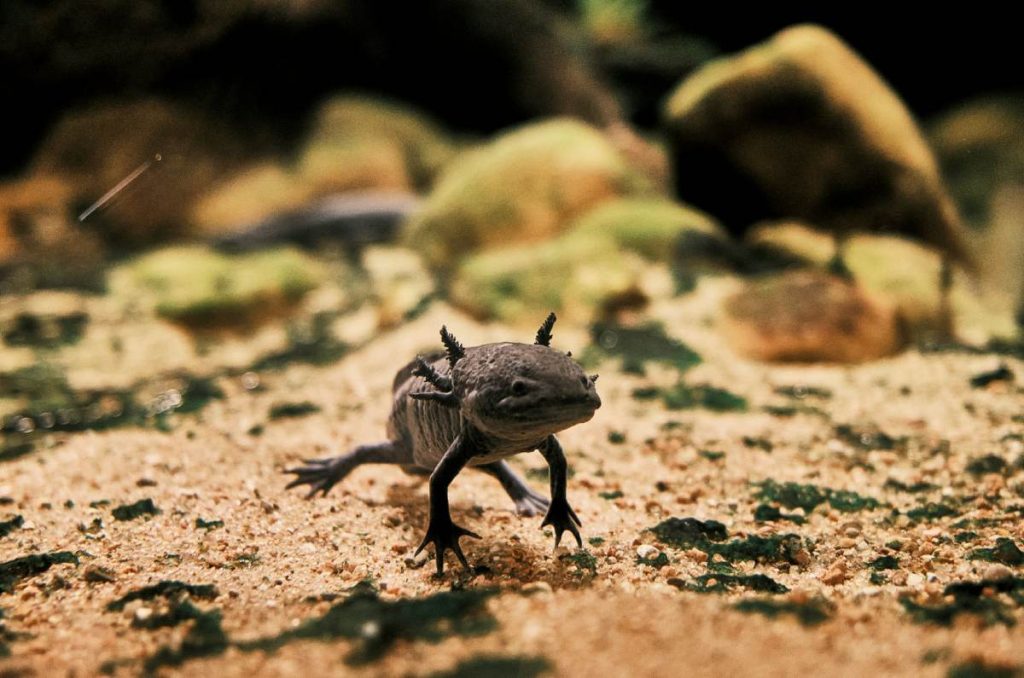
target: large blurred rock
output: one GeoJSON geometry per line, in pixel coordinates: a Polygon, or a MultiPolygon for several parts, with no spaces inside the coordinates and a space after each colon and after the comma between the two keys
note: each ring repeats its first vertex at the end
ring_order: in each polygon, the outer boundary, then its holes
{"type": "Polygon", "coordinates": [[[328,196],[368,193],[407,195],[415,189],[428,189],[438,172],[456,153],[454,145],[435,125],[420,114],[398,104],[365,97],[336,96],[321,107],[294,163],[264,162],[247,167],[215,184],[197,203],[191,214],[196,229],[202,234],[220,236],[296,210],[328,196]]]}
{"type": "Polygon", "coordinates": [[[1024,187],[1024,94],[985,98],[969,102],[944,115],[930,126],[930,137],[945,177],[966,221],[972,226],[982,228],[989,226],[994,199],[1002,186],[1024,187]]]}
{"type": "Polygon", "coordinates": [[[604,202],[578,219],[560,236],[543,243],[486,251],[467,257],[459,267],[451,286],[453,301],[478,317],[512,320],[531,318],[547,309],[580,321],[594,320],[623,309],[641,307],[653,298],[674,293],[675,285],[666,265],[676,263],[687,235],[717,241],[729,239],[713,220],[698,211],[662,198],[619,198],[604,202]]]}
{"type": "Polygon", "coordinates": [[[246,156],[245,147],[228,128],[189,108],[157,100],[105,104],[66,115],[52,131],[36,153],[32,165],[33,173],[61,177],[72,186],[71,203],[82,211],[143,166],[149,167],[104,207],[91,215],[86,223],[112,245],[130,247],[172,239],[186,232],[193,203],[211,185],[229,175],[246,156]]]}
{"type": "Polygon", "coordinates": [[[853,284],[820,271],[790,272],[748,283],[744,289],[725,301],[722,317],[723,331],[737,351],[758,360],[788,362],[824,362],[857,363],[889,355],[899,349],[903,343],[897,316],[892,307],[878,300],[853,284]]]}
{"type": "Polygon", "coordinates": [[[113,292],[142,307],[151,307],[158,315],[194,329],[222,329],[245,330],[265,320],[294,311],[300,298],[323,281],[326,274],[322,265],[298,251],[286,248],[231,256],[220,254],[200,246],[177,246],[157,250],[114,269],[110,275],[110,285],[113,292]]]}
{"type": "Polygon", "coordinates": [[[73,186],[62,178],[50,176],[37,176],[0,184],[0,297],[4,292],[44,287],[82,286],[94,289],[102,284],[101,265],[107,253],[102,241],[92,229],[78,223],[74,215],[73,186]]]}
{"type": "MultiPolygon", "coordinates": [[[[337,163],[330,159],[335,174],[344,170],[346,160],[350,163],[350,147],[371,141],[388,144],[401,159],[404,177],[394,179],[394,185],[386,186],[378,182],[363,186],[353,186],[351,180],[340,179],[346,184],[333,190],[349,190],[353,188],[406,188],[429,189],[434,179],[456,152],[456,148],[436,124],[421,113],[395,103],[360,96],[337,96],[324,103],[316,114],[300,165],[312,165],[304,173],[314,171],[317,156],[323,161],[331,158],[333,151],[342,154],[337,163]]],[[[331,174],[320,169],[315,175],[330,180],[331,174]]],[[[360,167],[347,169],[349,175],[356,175],[360,167]]]]}
{"type": "Polygon", "coordinates": [[[265,162],[248,167],[217,182],[208,192],[199,197],[193,208],[189,218],[195,232],[204,236],[219,236],[236,231],[243,226],[257,223],[271,216],[299,208],[313,197],[311,188],[286,167],[274,162],[265,162]]]}
{"type": "Polygon", "coordinates": [[[966,256],[957,212],[941,184],[934,159],[907,109],[872,69],[836,36],[818,26],[799,26],[782,31],[771,40],[735,56],[711,62],[682,83],[666,104],[665,117],[673,149],[677,187],[680,197],[722,219],[729,229],[740,234],[752,223],[765,219],[798,218],[830,231],[889,230],[919,238],[959,257],[966,256]]]}
{"type": "Polygon", "coordinates": [[[726,239],[726,234],[714,219],[698,210],[661,198],[622,198],[605,202],[585,214],[570,227],[566,235],[585,239],[606,238],[622,249],[634,252],[652,261],[671,262],[677,255],[685,234],[697,235],[710,239],[726,239]]]}
{"type": "Polygon", "coordinates": [[[674,289],[667,268],[653,266],[634,253],[621,250],[608,238],[585,239],[564,237],[540,244],[517,246],[482,252],[467,258],[460,265],[450,287],[451,302],[477,317],[507,321],[523,321],[552,310],[572,322],[589,322],[624,309],[642,307],[653,297],[670,295],[674,289]]]}
{"type": "Polygon", "coordinates": [[[568,228],[574,219],[602,202],[616,197],[643,194],[651,191],[649,182],[628,164],[601,132],[585,124],[565,119],[556,119],[517,129],[502,135],[488,145],[459,157],[443,175],[421,211],[409,222],[404,242],[420,253],[434,271],[453,270],[459,259],[474,251],[495,246],[546,240],[568,228]]]}

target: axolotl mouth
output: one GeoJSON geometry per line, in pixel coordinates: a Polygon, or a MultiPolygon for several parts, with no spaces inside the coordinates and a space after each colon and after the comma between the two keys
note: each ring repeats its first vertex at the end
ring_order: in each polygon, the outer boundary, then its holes
{"type": "Polygon", "coordinates": [[[528,403],[520,402],[513,407],[501,408],[508,419],[522,425],[560,430],[590,420],[601,405],[601,400],[592,384],[585,392],[571,395],[537,398],[528,403]]]}

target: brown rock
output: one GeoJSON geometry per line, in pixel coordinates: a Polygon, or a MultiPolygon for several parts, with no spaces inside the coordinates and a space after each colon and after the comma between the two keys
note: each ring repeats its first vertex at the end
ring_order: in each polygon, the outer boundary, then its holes
{"type": "Polygon", "coordinates": [[[711,62],[683,82],[668,101],[666,113],[680,197],[720,218],[737,234],[759,219],[801,218],[832,232],[886,229],[920,238],[960,257],[966,257],[958,215],[939,178],[936,162],[905,105],[867,64],[832,32],[807,24],[784,30],[769,41],[735,56],[711,62]]]}
{"type": "Polygon", "coordinates": [[[56,176],[37,176],[0,185],[0,268],[15,265],[27,265],[38,269],[32,278],[36,280],[45,279],[52,284],[68,283],[98,266],[104,256],[104,249],[97,234],[77,223],[72,208],[72,186],[66,181],[56,176]]]}
{"type": "Polygon", "coordinates": [[[892,308],[874,299],[858,287],[841,279],[817,271],[796,271],[749,283],[745,289],[726,300],[722,318],[723,330],[736,350],[756,360],[811,362],[816,361],[855,363],[877,358],[894,353],[903,344],[896,317],[892,308]]]}
{"type": "Polygon", "coordinates": [[[834,586],[842,583],[846,580],[848,575],[846,563],[842,560],[838,560],[821,576],[820,580],[825,584],[834,586]]]}
{"type": "Polygon", "coordinates": [[[89,218],[92,229],[120,245],[137,245],[168,240],[184,232],[193,203],[211,184],[229,174],[243,158],[244,148],[227,127],[191,109],[159,100],[151,99],[121,103],[103,104],[70,113],[60,120],[37,151],[32,165],[35,173],[63,177],[71,184],[74,203],[82,208],[95,202],[141,167],[149,167],[104,207],[89,218]]]}

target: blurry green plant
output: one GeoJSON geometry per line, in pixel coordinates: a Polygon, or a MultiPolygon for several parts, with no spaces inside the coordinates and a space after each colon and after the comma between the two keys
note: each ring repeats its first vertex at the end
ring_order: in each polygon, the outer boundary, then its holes
{"type": "Polygon", "coordinates": [[[645,34],[648,5],[647,0],[579,0],[579,10],[584,27],[591,37],[598,43],[617,43],[642,38],[645,34]]]}

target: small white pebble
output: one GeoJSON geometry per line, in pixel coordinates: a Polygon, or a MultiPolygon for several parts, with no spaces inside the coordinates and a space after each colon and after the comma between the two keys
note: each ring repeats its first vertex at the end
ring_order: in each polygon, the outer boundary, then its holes
{"type": "Polygon", "coordinates": [[[640,559],[649,560],[655,558],[660,552],[658,548],[648,544],[643,544],[636,549],[636,554],[640,559]]]}
{"type": "Polygon", "coordinates": [[[307,542],[300,544],[299,550],[303,554],[310,555],[316,553],[317,548],[314,544],[307,542]]]}
{"type": "Polygon", "coordinates": [[[134,619],[139,622],[143,622],[151,617],[153,613],[153,609],[146,607],[141,607],[136,609],[134,615],[134,619]]]}

